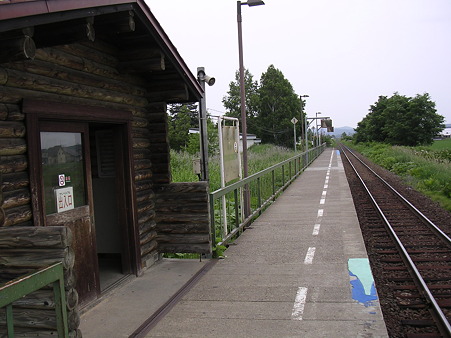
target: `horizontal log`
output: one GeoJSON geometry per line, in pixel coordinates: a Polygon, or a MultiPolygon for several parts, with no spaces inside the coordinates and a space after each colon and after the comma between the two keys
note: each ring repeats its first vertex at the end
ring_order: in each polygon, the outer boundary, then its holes
{"type": "Polygon", "coordinates": [[[148,254],[153,251],[157,250],[158,244],[159,243],[155,240],[153,240],[149,242],[141,246],[140,245],[140,250],[141,256],[144,256],[148,254]]]}
{"type": "Polygon", "coordinates": [[[209,221],[209,216],[207,212],[203,215],[191,214],[169,214],[157,213],[155,219],[158,225],[163,224],[172,224],[176,225],[181,226],[189,224],[204,225],[208,225],[209,221]]]}
{"type": "Polygon", "coordinates": [[[149,140],[153,143],[168,143],[169,139],[168,135],[169,134],[161,132],[163,133],[151,133],[149,136],[149,140]]]}
{"type": "Polygon", "coordinates": [[[135,160],[140,159],[151,159],[152,155],[152,153],[150,149],[148,148],[135,148],[137,149],[133,149],[133,157],[135,160]]]}
{"type": "Polygon", "coordinates": [[[155,193],[154,195],[153,191],[145,190],[147,191],[140,191],[136,193],[136,201],[139,203],[150,201],[154,199],[155,197],[155,193]]]}
{"type": "Polygon", "coordinates": [[[169,153],[169,144],[167,143],[152,143],[148,146],[150,146],[155,156],[159,156],[159,154],[164,154],[169,153]]]}
{"type": "Polygon", "coordinates": [[[135,171],[135,178],[134,176],[135,181],[146,180],[147,180],[151,179],[153,175],[152,170],[147,169],[143,170],[135,171]]]}
{"type": "MultiPolygon", "coordinates": [[[[15,338],[29,338],[33,337],[48,338],[58,337],[58,332],[55,330],[42,330],[34,328],[22,328],[18,327],[20,328],[15,328],[15,338]]],[[[82,334],[80,330],[76,328],[76,330],[69,331],[69,338],[82,338],[82,334]]],[[[0,332],[6,332],[6,327],[0,326],[0,332]]],[[[7,337],[2,335],[1,338],[7,337]]]]}
{"type": "Polygon", "coordinates": [[[141,246],[144,245],[153,240],[156,240],[157,236],[157,232],[155,231],[151,231],[147,233],[140,236],[140,244],[141,246]]]}
{"type": "Polygon", "coordinates": [[[207,243],[203,244],[181,244],[183,243],[178,244],[162,243],[159,246],[159,252],[164,253],[202,253],[209,254],[212,252],[211,249],[211,244],[207,243]]]}
{"type": "Polygon", "coordinates": [[[145,201],[137,204],[137,210],[138,214],[140,214],[145,212],[148,210],[154,210],[155,208],[155,202],[152,200],[148,200],[150,201],[145,201]]]}
{"type": "Polygon", "coordinates": [[[11,104],[1,103],[0,106],[0,120],[17,121],[23,121],[25,120],[25,116],[21,111],[21,109],[19,105],[15,104],[11,104]]]}
{"type": "MultiPolygon", "coordinates": [[[[0,284],[5,283],[28,274],[38,272],[39,268],[32,267],[32,268],[13,266],[2,266],[0,270],[0,284]]],[[[73,272],[73,268],[69,269],[63,269],[65,290],[67,291],[75,287],[75,277],[73,272]]],[[[43,287],[46,288],[51,288],[49,287],[43,287]]]]}
{"type": "Polygon", "coordinates": [[[155,122],[153,122],[149,124],[148,129],[153,133],[161,133],[162,131],[167,132],[167,123],[165,122],[159,122],[161,123],[155,122]]]}
{"type": "Polygon", "coordinates": [[[138,72],[157,72],[166,70],[166,64],[165,57],[162,53],[162,55],[153,57],[149,57],[145,59],[137,60],[121,61],[118,68],[121,73],[138,72]]]}
{"type": "Polygon", "coordinates": [[[37,91],[84,98],[110,102],[126,104],[144,107],[147,103],[147,99],[141,97],[133,96],[124,93],[120,93],[110,90],[98,88],[86,85],[80,85],[74,86],[71,82],[37,75],[30,77],[28,74],[9,69],[7,70],[8,76],[6,86],[32,90],[37,91]]]}
{"type": "Polygon", "coordinates": [[[208,214],[208,203],[194,203],[188,200],[186,202],[180,203],[158,203],[155,209],[158,213],[165,214],[187,213],[200,214],[208,214]]]}
{"type": "Polygon", "coordinates": [[[183,234],[169,234],[159,233],[157,237],[158,242],[161,244],[165,243],[178,244],[182,243],[187,244],[191,244],[208,243],[210,242],[210,238],[209,234],[189,234],[191,235],[183,234]]]}
{"type": "Polygon", "coordinates": [[[149,123],[148,119],[144,118],[136,117],[134,117],[132,123],[132,128],[147,128],[149,124],[149,123]]]}
{"type": "Polygon", "coordinates": [[[111,69],[113,73],[117,74],[117,71],[114,71],[118,65],[118,61],[116,56],[117,52],[116,48],[110,44],[104,43],[100,40],[94,42],[86,41],[81,41],[77,43],[62,45],[54,47],[56,53],[61,52],[69,54],[73,56],[81,58],[95,62],[101,65],[106,66],[111,69]]]}
{"type": "Polygon", "coordinates": [[[207,194],[198,194],[198,193],[190,195],[190,196],[179,193],[165,193],[163,194],[159,193],[161,194],[156,194],[156,198],[155,200],[157,204],[171,203],[174,204],[174,201],[180,203],[180,201],[188,200],[191,202],[202,203],[207,203],[209,198],[207,194]]]}
{"type": "Polygon", "coordinates": [[[21,172],[26,170],[28,165],[27,157],[24,155],[14,155],[12,156],[1,156],[0,159],[0,173],[5,174],[10,173],[21,172]]]}
{"type": "Polygon", "coordinates": [[[59,249],[61,248],[53,248],[47,249],[43,248],[35,249],[28,248],[20,249],[8,249],[2,248],[0,251],[0,265],[8,267],[15,267],[42,268],[58,262],[62,262],[62,264],[65,269],[69,269],[74,266],[75,256],[74,251],[69,248],[59,249]]]}
{"type": "Polygon", "coordinates": [[[132,145],[134,149],[150,148],[150,143],[149,139],[145,138],[136,138],[132,140],[132,145]]]}
{"type": "Polygon", "coordinates": [[[5,121],[5,122],[0,123],[0,138],[21,138],[25,136],[25,124],[22,122],[9,121],[5,121]]]}
{"type": "Polygon", "coordinates": [[[0,137],[0,156],[11,155],[18,155],[26,153],[27,147],[25,139],[17,138],[13,138],[1,139],[0,137]]]}
{"type": "MultiPolygon", "coordinates": [[[[141,180],[135,182],[135,188],[137,192],[149,192],[150,194],[150,191],[153,187],[153,182],[150,180],[141,180]]],[[[152,193],[153,195],[153,192],[152,193]]]]}
{"type": "Polygon", "coordinates": [[[139,225],[143,224],[152,220],[154,220],[155,216],[155,210],[154,210],[150,209],[152,210],[147,210],[144,212],[138,214],[138,223],[139,225]]]}
{"type": "Polygon", "coordinates": [[[10,66],[10,69],[31,74],[64,81],[79,85],[84,85],[101,89],[103,89],[138,97],[142,97],[146,95],[147,91],[138,87],[134,86],[119,79],[113,79],[106,77],[102,77],[98,75],[85,72],[83,73],[53,64],[37,60],[34,63],[26,62],[15,63],[10,66]]]}
{"type": "Polygon", "coordinates": [[[29,177],[27,172],[12,172],[10,173],[4,174],[0,174],[1,176],[1,185],[3,192],[4,192],[21,189],[29,186],[29,177]]]}
{"type": "Polygon", "coordinates": [[[202,223],[186,223],[182,224],[178,223],[158,223],[156,228],[158,233],[177,234],[183,234],[187,235],[194,234],[206,234],[210,232],[210,225],[206,223],[200,224],[202,223]]]}
{"type": "Polygon", "coordinates": [[[162,186],[155,190],[157,194],[164,193],[185,193],[190,194],[198,192],[199,193],[208,193],[208,183],[206,182],[179,182],[175,183],[172,183],[166,186],[162,186]]]}
{"type": "MultiPolygon", "coordinates": [[[[147,120],[152,123],[167,123],[168,119],[168,114],[165,109],[160,111],[154,111],[148,115],[147,120]]],[[[162,106],[161,108],[163,108],[162,106]]]]}
{"type": "Polygon", "coordinates": [[[134,169],[137,170],[149,169],[152,168],[152,164],[150,160],[151,159],[139,159],[141,160],[136,160],[132,163],[134,163],[134,169]]]}
{"type": "MultiPolygon", "coordinates": [[[[55,310],[51,309],[47,310],[39,309],[29,309],[17,308],[13,307],[14,328],[19,332],[23,328],[32,328],[36,330],[44,329],[57,330],[56,321],[56,314],[55,310]]],[[[69,311],[67,315],[68,324],[69,330],[75,330],[79,327],[80,321],[80,316],[78,311],[69,311]]],[[[0,327],[6,325],[6,321],[4,316],[0,316],[0,327]]]]}
{"type": "Polygon", "coordinates": [[[6,209],[2,208],[1,209],[4,213],[3,217],[0,213],[0,226],[27,225],[25,224],[32,220],[32,211],[30,205],[25,205],[18,207],[6,209]]]}
{"type": "Polygon", "coordinates": [[[153,176],[153,180],[154,184],[159,185],[168,184],[171,180],[170,174],[168,173],[158,173],[160,174],[156,174],[153,176]]]}
{"type": "Polygon", "coordinates": [[[139,232],[140,234],[144,234],[156,228],[156,223],[154,220],[150,220],[148,221],[143,223],[139,225],[139,232]]]}
{"type": "Polygon", "coordinates": [[[20,190],[8,191],[3,192],[3,201],[2,208],[6,209],[11,208],[22,206],[30,203],[31,199],[30,193],[29,189],[18,189],[20,190]]]}
{"type": "MultiPolygon", "coordinates": [[[[14,307],[20,308],[35,309],[41,309],[46,310],[51,309],[55,309],[55,303],[53,287],[49,287],[38,290],[14,302],[14,307]]],[[[70,311],[75,309],[78,303],[78,292],[73,288],[65,292],[66,304],[66,309],[70,311]]]]}
{"type": "Polygon", "coordinates": [[[72,233],[69,228],[64,226],[42,227],[30,226],[32,227],[16,227],[0,228],[0,249],[27,248],[52,248],[63,249],[70,246],[72,244],[73,238],[72,233]]]}
{"type": "Polygon", "coordinates": [[[132,137],[133,138],[148,138],[150,141],[151,133],[148,128],[138,128],[134,127],[136,128],[132,128],[132,133],[131,131],[132,137]]]}

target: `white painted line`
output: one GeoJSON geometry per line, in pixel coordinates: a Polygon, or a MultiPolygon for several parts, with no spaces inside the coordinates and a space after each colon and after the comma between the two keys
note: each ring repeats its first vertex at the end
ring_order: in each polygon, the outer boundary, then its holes
{"type": "Polygon", "coordinates": [[[295,301],[293,306],[291,319],[294,320],[302,320],[303,315],[305,306],[308,288],[306,287],[299,287],[296,296],[295,301]]]}
{"type": "Polygon", "coordinates": [[[330,179],[326,179],[325,182],[325,184],[328,184],[329,180],[330,179]]]}
{"type": "Polygon", "coordinates": [[[328,184],[325,184],[323,189],[328,189],[328,184]]]}
{"type": "Polygon", "coordinates": [[[323,209],[319,209],[318,212],[317,217],[322,217],[323,215],[324,210],[323,209]]]}
{"type": "Polygon", "coordinates": [[[321,225],[318,223],[314,225],[314,227],[312,235],[315,236],[319,235],[320,227],[321,225]]]}
{"type": "Polygon", "coordinates": [[[320,201],[320,205],[326,204],[325,203],[325,198],[322,198],[320,201]]]}
{"type": "Polygon", "coordinates": [[[329,175],[326,175],[326,180],[327,180],[331,177],[329,175]]]}
{"type": "Polygon", "coordinates": [[[315,247],[309,247],[309,248],[306,255],[304,260],[304,264],[312,264],[313,262],[314,257],[316,249],[315,247]]]}
{"type": "Polygon", "coordinates": [[[322,196],[326,196],[327,192],[328,191],[323,191],[322,194],[322,196]]]}

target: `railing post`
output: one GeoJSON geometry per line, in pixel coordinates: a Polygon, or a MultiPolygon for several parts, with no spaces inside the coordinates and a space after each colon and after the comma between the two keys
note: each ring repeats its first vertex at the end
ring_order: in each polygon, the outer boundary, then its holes
{"type": "Polygon", "coordinates": [[[10,304],[6,306],[6,318],[7,328],[8,338],[13,338],[15,337],[14,330],[14,322],[13,317],[12,304],[10,304]]]}
{"type": "Polygon", "coordinates": [[[210,222],[210,228],[212,245],[212,249],[214,249],[216,245],[216,235],[215,216],[215,201],[212,194],[209,194],[210,204],[209,202],[210,222]]]}
{"type": "MultiPolygon", "coordinates": [[[[64,287],[64,281],[61,279],[59,279],[53,283],[54,298],[55,302],[56,317],[58,336],[61,337],[68,337],[67,313],[65,310],[66,303],[64,287]]],[[[62,265],[57,265],[58,275],[63,276],[63,270],[62,265]]]]}
{"type": "MultiPolygon", "coordinates": [[[[261,182],[260,178],[261,177],[257,178],[257,195],[258,203],[258,207],[261,208],[262,205],[261,200],[261,182]]],[[[260,210],[259,215],[261,215],[261,210],[260,210]]]]}
{"type": "Polygon", "coordinates": [[[235,227],[238,228],[240,223],[239,214],[239,210],[238,205],[239,207],[238,193],[238,189],[236,189],[234,190],[235,208],[235,227]]]}

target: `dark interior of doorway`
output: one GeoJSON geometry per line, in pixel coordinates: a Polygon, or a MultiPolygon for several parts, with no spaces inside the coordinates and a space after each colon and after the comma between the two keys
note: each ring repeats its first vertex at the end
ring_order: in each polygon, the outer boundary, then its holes
{"type": "Polygon", "coordinates": [[[99,271],[100,291],[103,292],[113,286],[127,276],[130,270],[126,260],[126,255],[124,250],[127,246],[125,242],[126,238],[123,235],[125,223],[121,216],[124,213],[119,212],[122,190],[120,186],[124,181],[121,175],[123,175],[123,162],[120,158],[120,137],[118,129],[110,125],[93,125],[90,125],[90,135],[92,174],[92,183],[94,203],[94,213],[96,237],[96,243],[99,271]]]}

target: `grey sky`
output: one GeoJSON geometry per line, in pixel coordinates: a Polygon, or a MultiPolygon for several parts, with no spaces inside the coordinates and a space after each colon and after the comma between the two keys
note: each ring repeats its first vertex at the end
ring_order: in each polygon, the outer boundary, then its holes
{"type": "MultiPolygon", "coordinates": [[[[309,117],[318,112],[333,119],[336,127],[348,126],[355,127],[368,112],[369,106],[377,101],[379,95],[391,96],[396,91],[402,95],[411,96],[428,92],[436,104],[437,112],[445,117],[446,124],[451,122],[451,0],[265,0],[266,5],[254,7],[242,6],[243,24],[244,64],[258,81],[270,64],[281,70],[292,85],[297,94],[308,94],[306,110],[309,117]]],[[[238,67],[238,44],[235,0],[145,0],[191,70],[195,75],[197,67],[204,66],[208,74],[216,78],[216,84],[206,90],[207,107],[212,115],[225,111],[221,99],[226,93],[238,67]]]]}

